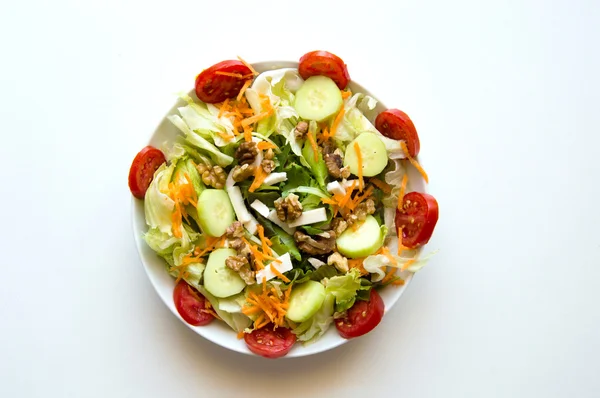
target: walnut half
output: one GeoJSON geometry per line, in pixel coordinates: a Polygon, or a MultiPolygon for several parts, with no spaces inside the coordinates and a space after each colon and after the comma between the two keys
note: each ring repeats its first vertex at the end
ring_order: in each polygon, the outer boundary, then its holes
{"type": "Polygon", "coordinates": [[[217,189],[222,189],[225,185],[226,180],[227,176],[223,168],[217,165],[214,166],[202,164],[196,165],[196,167],[201,176],[202,180],[206,185],[211,186],[217,189]]]}
{"type": "Polygon", "coordinates": [[[250,265],[248,261],[247,257],[241,256],[232,256],[228,257],[225,261],[226,266],[236,272],[237,272],[247,285],[253,285],[256,281],[255,272],[250,269],[250,265]]]}
{"type": "Polygon", "coordinates": [[[277,215],[280,220],[286,222],[290,222],[295,220],[301,216],[303,208],[301,203],[298,201],[299,197],[291,192],[286,198],[281,198],[277,199],[274,203],[276,210],[277,215]]]}
{"type": "Polygon", "coordinates": [[[335,249],[335,243],[336,235],[334,231],[328,231],[313,237],[297,230],[294,234],[294,239],[300,250],[311,255],[318,255],[330,253],[335,249]]]}
{"type": "Polygon", "coordinates": [[[255,159],[258,154],[258,150],[257,145],[254,141],[247,142],[245,141],[240,144],[235,153],[235,157],[240,165],[248,164],[252,164],[255,160],[255,159]]]}
{"type": "Polygon", "coordinates": [[[328,257],[327,262],[328,265],[332,265],[341,272],[345,273],[349,270],[348,261],[348,259],[337,252],[334,252],[328,257]]]}
{"type": "Polygon", "coordinates": [[[331,153],[325,153],[324,159],[329,175],[336,179],[344,178],[348,178],[350,175],[350,170],[348,166],[344,167],[343,164],[343,155],[340,149],[338,148],[331,153]]]}

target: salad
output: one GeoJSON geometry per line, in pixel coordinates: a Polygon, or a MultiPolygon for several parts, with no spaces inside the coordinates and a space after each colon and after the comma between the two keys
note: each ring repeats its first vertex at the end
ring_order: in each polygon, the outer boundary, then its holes
{"type": "Polygon", "coordinates": [[[333,325],[344,339],[356,338],[376,328],[384,314],[384,303],[377,290],[403,285],[406,274],[420,270],[430,256],[421,256],[419,248],[429,241],[438,218],[438,204],[432,195],[412,191],[407,170],[414,167],[427,182],[428,176],[416,160],[420,150],[419,136],[409,116],[397,109],[384,110],[372,120],[367,117],[378,103],[373,97],[348,89],[350,79],[346,65],[338,56],[321,50],[304,54],[297,68],[283,68],[259,74],[243,59],[222,61],[201,72],[195,80],[196,99],[182,93],[186,105],[167,118],[181,131],[180,137],[160,150],[149,145],[137,154],[129,172],[129,185],[132,195],[143,201],[148,230],[143,237],[150,248],[165,260],[166,269],[177,281],[172,297],[179,315],[191,325],[204,326],[217,319],[232,328],[253,353],[273,359],[287,354],[296,342],[311,344],[333,325]]]}

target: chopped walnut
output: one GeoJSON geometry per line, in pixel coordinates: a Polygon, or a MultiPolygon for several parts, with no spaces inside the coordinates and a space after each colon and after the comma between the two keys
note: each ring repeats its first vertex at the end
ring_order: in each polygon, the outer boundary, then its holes
{"type": "Polygon", "coordinates": [[[272,148],[270,148],[265,152],[264,156],[264,160],[265,159],[271,160],[274,159],[274,152],[272,148]]]}
{"type": "Polygon", "coordinates": [[[348,178],[350,175],[350,170],[348,166],[344,167],[343,164],[343,155],[340,149],[336,148],[332,153],[325,153],[324,159],[329,175],[336,179],[344,178],[348,178]]]}
{"type": "Polygon", "coordinates": [[[328,265],[332,265],[341,272],[345,273],[349,270],[348,263],[348,259],[337,252],[334,252],[328,257],[327,262],[328,265]]]}
{"type": "Polygon", "coordinates": [[[235,157],[240,165],[249,164],[253,164],[258,153],[257,143],[251,141],[249,142],[243,141],[237,149],[235,153],[235,157]]]}
{"type": "Polygon", "coordinates": [[[242,165],[236,165],[233,169],[232,173],[232,177],[235,182],[240,182],[245,180],[252,176],[255,172],[256,169],[254,165],[248,164],[244,164],[242,165]]]}
{"type": "Polygon", "coordinates": [[[267,159],[263,159],[261,163],[261,166],[265,173],[270,174],[275,168],[275,163],[273,160],[267,159]]]}
{"type": "Polygon", "coordinates": [[[256,281],[255,272],[251,270],[247,257],[241,256],[232,256],[228,257],[225,261],[226,266],[236,272],[237,272],[247,285],[253,285],[256,281]]]}
{"type": "Polygon", "coordinates": [[[297,125],[295,129],[295,137],[298,139],[304,139],[308,131],[308,127],[309,127],[308,123],[304,121],[300,121],[297,125]]]}
{"type": "Polygon", "coordinates": [[[278,217],[281,221],[288,222],[294,221],[301,215],[303,210],[302,205],[299,201],[299,197],[292,193],[285,198],[280,198],[275,200],[274,204],[276,209],[276,213],[278,217]]]}
{"type": "Polygon", "coordinates": [[[356,207],[352,213],[345,217],[346,223],[347,221],[348,226],[351,226],[357,222],[366,220],[367,215],[373,214],[376,210],[374,201],[371,199],[367,199],[366,201],[361,203],[356,207]]]}
{"type": "Polygon", "coordinates": [[[232,239],[236,238],[240,238],[244,236],[244,229],[243,224],[239,221],[235,221],[227,228],[225,233],[227,238],[232,239]]]}
{"type": "Polygon", "coordinates": [[[332,220],[331,227],[331,229],[335,232],[337,236],[339,236],[347,229],[348,225],[346,221],[341,217],[337,217],[332,220]]]}
{"type": "Polygon", "coordinates": [[[228,244],[232,249],[236,250],[237,254],[242,256],[249,257],[250,257],[251,260],[251,252],[250,248],[246,242],[240,237],[241,238],[236,238],[228,240],[228,244]]]}
{"type": "Polygon", "coordinates": [[[196,167],[201,176],[202,180],[206,185],[211,186],[217,189],[222,189],[225,185],[226,180],[227,176],[223,168],[217,165],[214,166],[202,164],[196,165],[196,167]]]}
{"type": "Polygon", "coordinates": [[[325,236],[318,236],[312,237],[300,231],[296,231],[294,234],[294,239],[300,250],[311,255],[320,255],[329,253],[334,250],[336,234],[333,230],[319,235],[327,235],[325,236]]]}

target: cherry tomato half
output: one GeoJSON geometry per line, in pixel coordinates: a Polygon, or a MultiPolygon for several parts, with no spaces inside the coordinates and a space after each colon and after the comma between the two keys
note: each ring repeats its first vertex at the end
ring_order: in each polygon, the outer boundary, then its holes
{"type": "Polygon", "coordinates": [[[296,340],[296,335],[292,333],[289,329],[282,327],[274,329],[272,323],[262,328],[254,331],[248,334],[244,334],[245,341],[250,351],[258,355],[268,358],[278,358],[284,356],[290,351],[296,340]]]}
{"type": "Polygon", "coordinates": [[[344,338],[348,339],[361,336],[371,331],[379,324],[383,317],[384,313],[384,304],[382,299],[375,289],[371,289],[369,301],[363,301],[357,300],[351,308],[347,312],[345,317],[335,320],[336,327],[340,335],[344,338]]]}
{"type": "Polygon", "coordinates": [[[195,83],[195,89],[197,97],[202,101],[206,103],[216,103],[224,101],[226,99],[236,97],[247,80],[253,79],[252,71],[245,65],[241,62],[236,60],[227,60],[218,63],[201,72],[196,78],[195,83]]]}
{"type": "Polygon", "coordinates": [[[183,319],[188,323],[194,326],[203,326],[209,324],[214,318],[214,316],[206,311],[206,298],[185,282],[182,279],[176,286],[173,293],[173,297],[176,309],[183,319]]]}
{"type": "Polygon", "coordinates": [[[415,126],[407,114],[397,109],[389,109],[380,113],[375,120],[375,126],[377,130],[387,137],[392,139],[405,141],[408,150],[411,157],[416,157],[420,150],[420,141],[415,126]]]}
{"type": "Polygon", "coordinates": [[[408,248],[414,248],[427,243],[431,237],[438,219],[439,213],[438,204],[435,198],[428,194],[416,192],[410,192],[404,196],[401,210],[397,209],[395,219],[396,229],[402,228],[402,245],[408,248]]]}
{"type": "Polygon", "coordinates": [[[146,146],[135,157],[130,168],[129,177],[129,185],[131,193],[138,199],[144,199],[147,190],[153,178],[155,172],[166,160],[164,154],[159,150],[151,146],[146,146]]]}
{"type": "Polygon", "coordinates": [[[335,55],[326,51],[312,51],[302,56],[299,61],[299,73],[304,80],[312,76],[319,75],[326,76],[332,79],[341,90],[345,89],[350,79],[347,67],[342,59],[335,55]]]}

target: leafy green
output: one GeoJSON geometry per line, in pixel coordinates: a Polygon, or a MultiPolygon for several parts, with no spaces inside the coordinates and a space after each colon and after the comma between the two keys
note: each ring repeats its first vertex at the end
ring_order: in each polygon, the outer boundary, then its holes
{"type": "Polygon", "coordinates": [[[185,138],[188,144],[207,153],[212,160],[214,162],[223,167],[230,165],[234,161],[233,157],[225,154],[214,145],[199,134],[191,130],[181,117],[177,115],[171,115],[167,118],[185,134],[185,138]]]}
{"type": "Polygon", "coordinates": [[[324,161],[321,153],[317,153],[317,157],[316,161],[313,149],[308,140],[306,140],[303,147],[302,152],[305,159],[309,166],[312,173],[316,179],[318,183],[321,188],[325,189],[326,185],[326,179],[328,174],[326,165],[324,161]]]}
{"type": "Polygon", "coordinates": [[[159,167],[154,174],[154,177],[146,193],[144,205],[146,223],[151,229],[155,228],[164,233],[171,234],[171,229],[172,225],[171,216],[175,206],[175,202],[165,193],[171,180],[177,162],[173,161],[170,165],[164,164],[159,167]]]}
{"type": "Polygon", "coordinates": [[[311,186],[311,181],[313,181],[313,178],[306,168],[297,164],[293,163],[283,170],[287,175],[287,180],[283,187],[283,191],[285,195],[287,192],[300,186],[311,186]]]}
{"type": "Polygon", "coordinates": [[[233,313],[222,310],[221,311],[220,300],[211,294],[200,284],[197,288],[202,295],[211,303],[211,305],[221,319],[228,324],[231,328],[237,332],[240,332],[252,325],[252,320],[241,312],[235,312],[233,313]]]}
{"type": "Polygon", "coordinates": [[[317,235],[324,232],[323,230],[309,225],[299,227],[302,228],[307,234],[312,235],[317,235]]]}
{"type": "Polygon", "coordinates": [[[335,267],[328,265],[324,265],[317,269],[316,270],[309,265],[304,266],[300,268],[295,268],[283,274],[291,281],[287,284],[302,283],[311,280],[316,281],[320,281],[326,278],[330,278],[336,276],[338,273],[335,267]]]}
{"type": "Polygon", "coordinates": [[[306,321],[301,323],[294,329],[291,331],[296,335],[298,340],[303,342],[307,345],[315,341],[325,333],[333,322],[334,306],[335,298],[332,293],[327,294],[321,307],[313,317],[306,321]]]}
{"type": "Polygon", "coordinates": [[[363,288],[361,281],[361,276],[360,271],[356,268],[351,268],[345,275],[337,276],[328,279],[325,284],[326,286],[326,294],[332,294],[335,298],[335,304],[336,312],[343,312],[352,307],[356,299],[357,291],[363,288]]]}
{"type": "Polygon", "coordinates": [[[274,207],[274,201],[278,199],[281,195],[277,192],[271,191],[265,191],[249,192],[245,188],[242,193],[249,204],[254,203],[254,200],[259,200],[269,207],[274,207]]]}
{"type": "Polygon", "coordinates": [[[256,212],[256,217],[259,222],[265,229],[265,235],[269,237],[272,243],[271,247],[276,253],[281,254],[288,252],[299,262],[302,258],[302,257],[296,245],[293,237],[256,212]]]}

